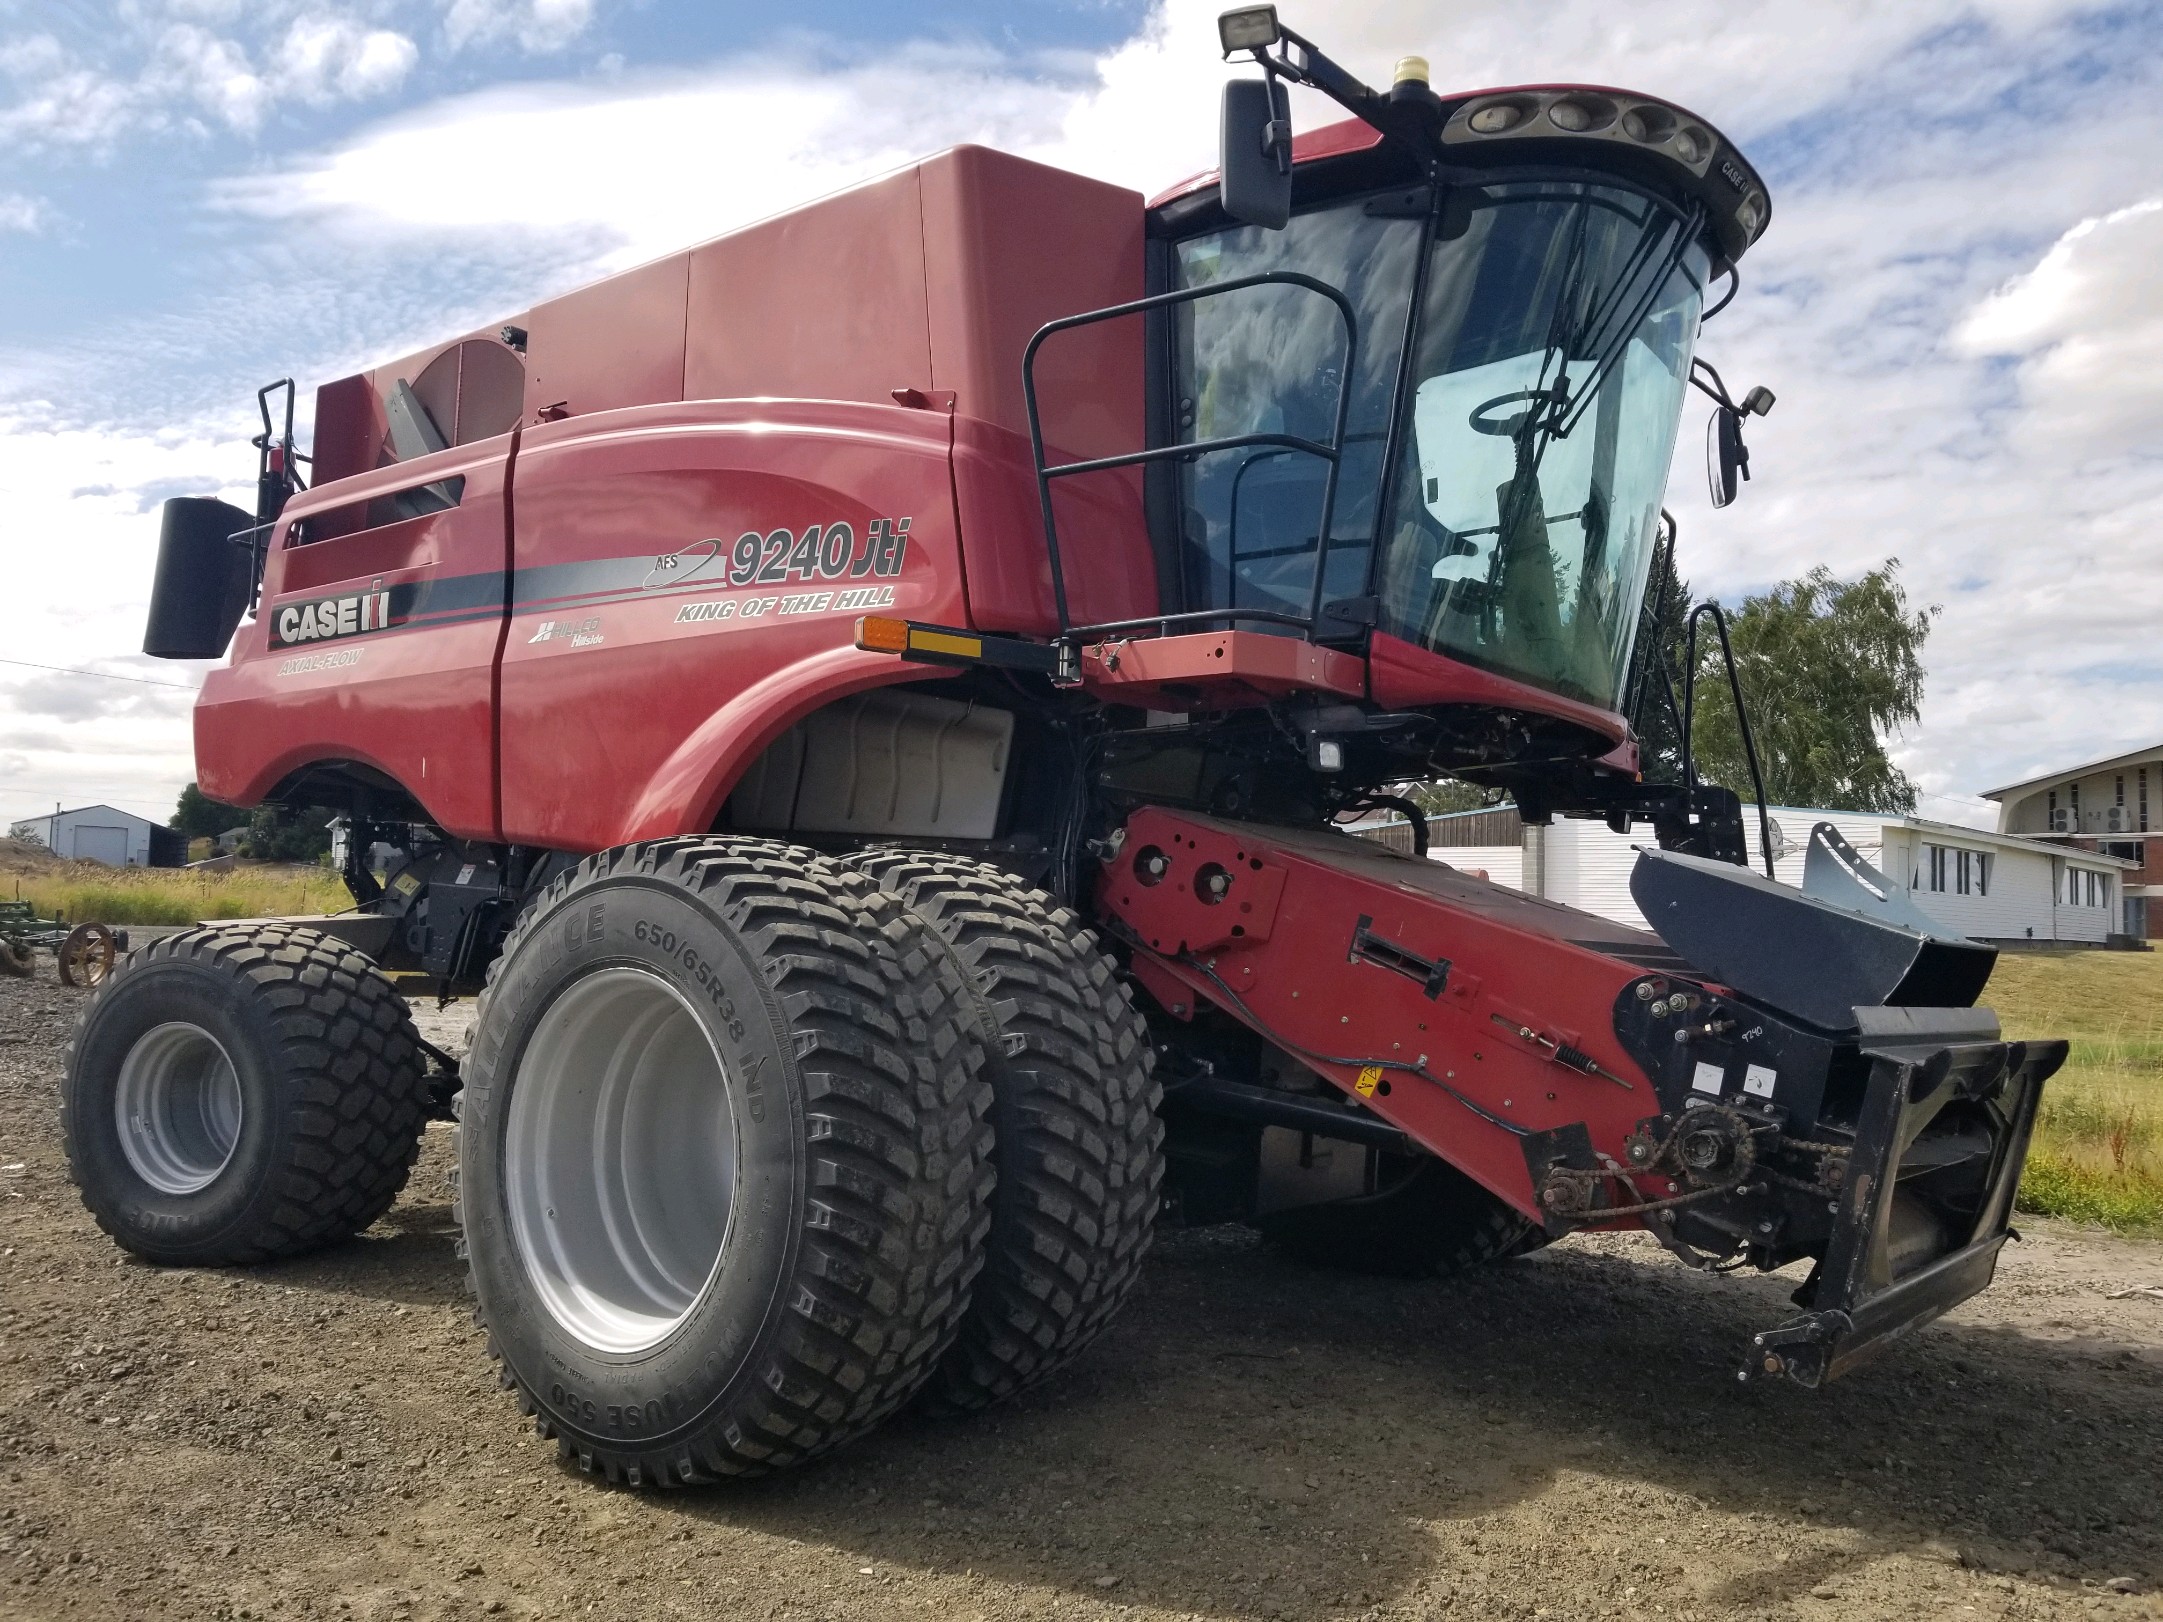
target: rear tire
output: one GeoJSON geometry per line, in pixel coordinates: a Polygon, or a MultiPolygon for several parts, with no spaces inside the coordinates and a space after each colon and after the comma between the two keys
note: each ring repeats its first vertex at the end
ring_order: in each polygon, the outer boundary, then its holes
{"type": "Polygon", "coordinates": [[[35,949],[27,945],[19,947],[10,942],[0,940],[0,976],[19,978],[32,978],[35,971],[35,949]]]}
{"type": "Polygon", "coordinates": [[[596,855],[553,883],[515,927],[480,1002],[460,1114],[460,1211],[479,1313],[504,1381],[565,1459],[627,1485],[681,1486],[791,1465],[864,1433],[916,1392],[951,1343],[981,1261],[992,1182],[982,1051],[959,985],[923,927],[866,879],[808,850],[751,838],[661,840],[596,855]]]}
{"type": "Polygon", "coordinates": [[[417,1152],[427,1101],[415,1031],[405,1002],[372,963],[332,937],[295,925],[212,925],[157,941],[127,959],[97,988],[69,1046],[61,1098],[62,1141],[82,1199],[100,1224],[126,1250],[160,1263],[231,1266],[289,1256],[344,1239],[373,1223],[396,1199],[417,1152]]]}
{"type": "Polygon", "coordinates": [[[1126,989],[1075,914],[1008,872],[985,863],[937,853],[875,850],[848,858],[935,930],[953,954],[970,988],[970,1003],[989,1054],[998,1181],[985,1269],[959,1336],[926,1392],[927,1401],[954,1410],[979,1410],[1045,1378],[1077,1356],[1105,1326],[1133,1287],[1152,1232],[1163,1174],[1162,1130],[1148,1032],[1126,989]]]}
{"type": "Polygon", "coordinates": [[[1255,1226],[1280,1250],[1305,1263],[1334,1270],[1398,1277],[1447,1277],[1538,1248],[1548,1241],[1543,1229],[1440,1158],[1422,1157],[1374,1194],[1288,1209],[1262,1217],[1255,1226]]]}

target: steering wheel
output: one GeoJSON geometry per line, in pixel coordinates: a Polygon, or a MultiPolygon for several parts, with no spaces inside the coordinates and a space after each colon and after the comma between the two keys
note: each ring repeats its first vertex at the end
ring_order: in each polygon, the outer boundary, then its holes
{"type": "Polygon", "coordinates": [[[1538,407],[1499,420],[1491,419],[1488,415],[1498,408],[1522,402],[1537,402],[1543,406],[1553,397],[1547,390],[1521,390],[1494,397],[1475,406],[1468,417],[1469,426],[1477,432],[1496,437],[1514,438],[1521,433],[1527,421],[1538,407]]]}

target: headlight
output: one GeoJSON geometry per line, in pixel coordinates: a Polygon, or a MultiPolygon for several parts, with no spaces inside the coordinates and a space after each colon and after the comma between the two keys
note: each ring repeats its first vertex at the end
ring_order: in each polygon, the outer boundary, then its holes
{"type": "Polygon", "coordinates": [[[1468,127],[1477,134],[1496,134],[1512,129],[1524,120],[1527,111],[1517,103],[1499,102],[1487,105],[1473,112],[1467,120],[1468,127]]]}

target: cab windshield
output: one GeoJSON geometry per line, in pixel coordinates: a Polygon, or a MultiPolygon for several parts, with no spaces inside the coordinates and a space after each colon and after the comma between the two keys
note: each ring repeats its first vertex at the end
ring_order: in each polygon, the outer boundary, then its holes
{"type": "MultiPolygon", "coordinates": [[[[1682,215],[1634,189],[1588,179],[1506,181],[1452,190],[1430,249],[1394,471],[1381,466],[1421,231],[1385,202],[1350,200],[1294,219],[1285,232],[1226,231],[1178,245],[1182,285],[1276,269],[1299,269],[1344,289],[1362,316],[1346,451],[1326,561],[1325,599],[1361,594],[1375,547],[1380,629],[1432,650],[1612,710],[1625,677],[1707,278],[1707,259],[1682,215]]],[[[1193,304],[1179,337],[1181,439],[1277,431],[1325,440],[1343,359],[1333,310],[1321,299],[1277,286],[1193,304]]],[[[1323,464],[1311,456],[1276,450],[1206,456],[1183,470],[1183,552],[1189,605],[1304,610],[1311,581],[1323,464]]]]}

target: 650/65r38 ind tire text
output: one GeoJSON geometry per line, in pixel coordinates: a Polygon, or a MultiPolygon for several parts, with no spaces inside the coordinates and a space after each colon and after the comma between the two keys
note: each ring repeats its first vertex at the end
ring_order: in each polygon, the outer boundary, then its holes
{"type": "Polygon", "coordinates": [[[992,1181],[983,1054],[959,984],[922,925],[867,880],[807,850],[752,838],[658,840],[597,855],[557,881],[520,920],[483,998],[466,1071],[460,1133],[460,1212],[478,1306],[505,1381],[566,1458],[631,1485],[685,1485],[790,1464],[864,1432],[913,1394],[951,1342],[981,1261],[992,1181]]]}
{"type": "Polygon", "coordinates": [[[71,1172],[90,1211],[123,1247],[156,1262],[205,1265],[248,1263],[288,1256],[351,1236],[383,1214],[402,1188],[418,1148],[428,1100],[411,1013],[393,986],[368,960],[329,936],[299,926],[249,923],[208,926],[156,941],[122,961],[97,989],[69,1046],[60,1121],[71,1172]]]}

